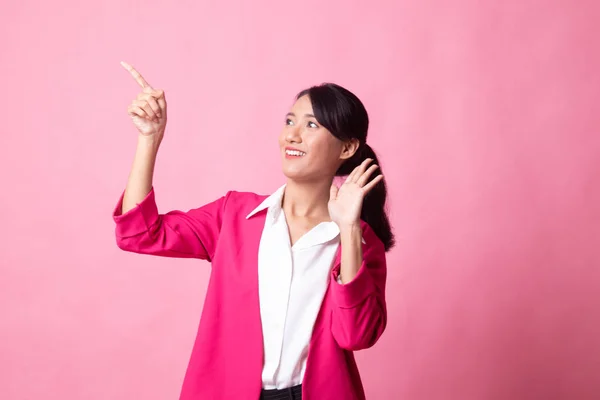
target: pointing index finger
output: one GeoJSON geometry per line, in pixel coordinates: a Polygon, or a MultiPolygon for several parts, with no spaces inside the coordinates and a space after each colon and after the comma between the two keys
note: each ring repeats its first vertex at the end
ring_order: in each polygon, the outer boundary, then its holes
{"type": "Polygon", "coordinates": [[[122,61],[121,64],[126,70],[130,72],[130,73],[139,85],[143,88],[151,88],[151,86],[142,76],[137,70],[127,63],[122,61]]]}

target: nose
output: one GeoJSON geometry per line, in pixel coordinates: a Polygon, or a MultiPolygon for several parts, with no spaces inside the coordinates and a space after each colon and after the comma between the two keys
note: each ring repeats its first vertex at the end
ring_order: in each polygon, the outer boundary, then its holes
{"type": "Polygon", "coordinates": [[[300,128],[297,126],[289,126],[286,131],[286,133],[285,137],[287,142],[292,143],[301,143],[301,135],[300,128]]]}

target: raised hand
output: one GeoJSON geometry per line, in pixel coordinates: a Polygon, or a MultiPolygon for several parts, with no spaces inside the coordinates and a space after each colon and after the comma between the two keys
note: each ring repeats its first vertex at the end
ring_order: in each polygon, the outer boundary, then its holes
{"type": "Polygon", "coordinates": [[[374,160],[368,158],[352,171],[345,181],[339,188],[334,184],[331,187],[328,207],[331,219],[342,229],[346,227],[355,226],[360,226],[360,217],[364,196],[378,183],[383,179],[383,175],[379,175],[369,182],[369,178],[378,167],[376,164],[371,165],[367,170],[367,166],[374,160]]]}
{"type": "Polygon", "coordinates": [[[122,61],[121,65],[129,72],[140,86],[142,90],[128,107],[127,111],[140,134],[144,136],[155,136],[159,139],[162,139],[167,121],[167,106],[164,91],[154,89],[142,76],[134,67],[122,61]]]}

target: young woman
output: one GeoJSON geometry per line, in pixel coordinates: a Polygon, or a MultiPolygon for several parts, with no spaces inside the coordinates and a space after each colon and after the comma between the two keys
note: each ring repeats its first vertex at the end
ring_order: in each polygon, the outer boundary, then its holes
{"type": "Polygon", "coordinates": [[[164,92],[152,88],[132,66],[122,63],[143,89],[127,110],[139,132],[137,149],[126,188],[114,211],[117,243],[121,249],[138,253],[172,257],[192,257],[211,261],[212,270],[198,332],[181,392],[181,400],[279,399],[330,400],[358,400],[366,398],[352,351],[371,347],[384,331],[387,319],[385,297],[386,253],[393,245],[393,237],[385,211],[386,187],[373,150],[367,145],[368,115],[361,101],[348,90],[333,84],[323,84],[301,92],[287,115],[278,141],[286,184],[270,196],[231,191],[215,201],[195,209],[158,214],[152,180],[157,152],[165,131],[167,108],[164,92]],[[333,184],[334,176],[347,176],[341,187],[333,184]]]}

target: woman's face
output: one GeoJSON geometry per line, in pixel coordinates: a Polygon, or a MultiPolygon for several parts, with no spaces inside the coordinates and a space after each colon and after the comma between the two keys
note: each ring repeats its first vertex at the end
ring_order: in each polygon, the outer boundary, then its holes
{"type": "Polygon", "coordinates": [[[279,137],[279,143],[282,160],[283,173],[289,178],[300,181],[311,181],[332,178],[344,159],[348,158],[346,144],[332,135],[325,127],[321,126],[314,116],[311,102],[309,96],[303,96],[296,101],[286,116],[285,125],[279,137]]]}

